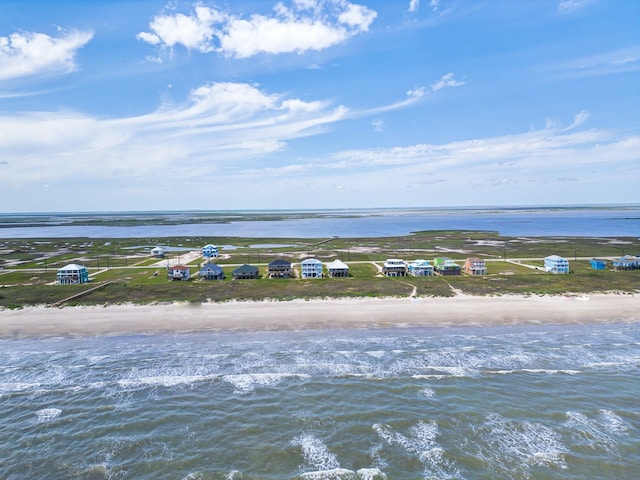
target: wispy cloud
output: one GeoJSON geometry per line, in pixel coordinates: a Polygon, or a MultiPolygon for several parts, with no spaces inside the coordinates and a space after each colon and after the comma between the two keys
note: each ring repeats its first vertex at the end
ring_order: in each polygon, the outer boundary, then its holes
{"type": "Polygon", "coordinates": [[[102,119],[76,113],[45,112],[4,115],[0,117],[0,148],[10,161],[10,176],[4,176],[0,183],[42,181],[78,176],[86,178],[112,178],[125,175],[137,177],[145,175],[176,178],[212,172],[223,165],[232,165],[237,158],[248,159],[285,148],[288,140],[319,133],[327,125],[343,119],[348,113],[347,108],[316,101],[309,101],[263,92],[258,86],[241,83],[215,83],[192,90],[188,103],[176,106],[166,105],[147,115],[117,119],[102,119]]]}
{"type": "Polygon", "coordinates": [[[6,80],[43,75],[71,73],[76,70],[75,56],[78,50],[87,44],[93,37],[93,32],[73,30],[67,31],[61,30],[56,38],[43,33],[33,32],[17,32],[6,37],[0,36],[0,80],[6,80]]]}
{"type": "Polygon", "coordinates": [[[410,0],[408,11],[410,12],[414,12],[418,10],[419,6],[420,0],[410,0]]]}
{"type": "Polygon", "coordinates": [[[430,86],[434,92],[443,88],[456,87],[462,86],[466,82],[456,80],[453,73],[448,73],[443,75],[440,80],[430,86]]]}
{"type": "Polygon", "coordinates": [[[551,70],[558,72],[561,77],[581,77],[611,75],[637,71],[640,70],[640,46],[635,45],[625,48],[577,58],[563,61],[562,62],[551,66],[551,70]]]}
{"type": "Polygon", "coordinates": [[[574,117],[574,121],[568,128],[567,126],[567,130],[571,130],[576,128],[584,124],[589,117],[591,115],[585,110],[581,110],[581,111],[577,113],[574,117]]]}
{"type": "Polygon", "coordinates": [[[353,36],[367,31],[377,15],[375,11],[365,6],[342,0],[294,0],[289,8],[281,2],[276,4],[272,15],[253,14],[245,19],[202,4],[196,5],[190,13],[162,13],[154,17],[149,25],[150,31],[141,32],[137,35],[138,39],[169,52],[177,45],[204,53],[216,52],[228,57],[245,58],[260,54],[300,53],[311,50],[322,50],[343,42],[353,36]]]}
{"type": "Polygon", "coordinates": [[[558,5],[558,12],[563,13],[572,13],[576,11],[580,10],[586,7],[595,2],[595,0],[561,0],[558,5]]]}
{"type": "Polygon", "coordinates": [[[555,180],[592,175],[594,171],[601,171],[606,177],[617,168],[631,167],[640,160],[640,136],[618,136],[612,132],[598,129],[570,131],[583,124],[589,114],[583,111],[576,114],[574,122],[568,127],[551,126],[518,134],[457,141],[445,144],[420,144],[401,147],[338,151],[324,159],[309,159],[293,168],[290,164],[263,172],[253,171],[253,175],[298,175],[302,173],[319,177],[339,175],[344,179],[350,174],[359,178],[365,176],[370,182],[375,175],[381,183],[392,177],[396,186],[411,186],[419,182],[438,183],[445,182],[461,184],[471,181],[477,184],[498,185],[547,181],[552,176],[555,180]]]}

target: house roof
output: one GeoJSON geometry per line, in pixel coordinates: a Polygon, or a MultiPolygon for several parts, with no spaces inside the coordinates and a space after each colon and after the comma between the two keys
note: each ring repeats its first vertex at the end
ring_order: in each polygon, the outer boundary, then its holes
{"type": "Polygon", "coordinates": [[[82,266],[84,265],[74,264],[69,264],[59,269],[60,270],[86,270],[86,267],[82,266]]]}
{"type": "Polygon", "coordinates": [[[207,263],[202,267],[201,272],[205,271],[209,271],[220,272],[223,270],[220,266],[214,263],[207,263]]]}
{"type": "Polygon", "coordinates": [[[427,260],[422,259],[418,259],[410,263],[410,266],[419,266],[423,267],[426,266],[430,266],[430,262],[427,260]]]}
{"type": "Polygon", "coordinates": [[[233,274],[249,274],[256,273],[258,272],[258,268],[254,266],[246,264],[243,265],[239,267],[237,267],[234,271],[233,269],[233,274]]]}
{"type": "Polygon", "coordinates": [[[291,262],[282,259],[278,259],[269,263],[269,266],[291,266],[291,262]]]}
{"type": "Polygon", "coordinates": [[[302,261],[301,264],[309,265],[310,264],[322,264],[322,262],[317,259],[313,258],[309,258],[302,261]]]}
{"type": "Polygon", "coordinates": [[[190,267],[182,265],[176,265],[172,267],[169,267],[170,270],[190,270],[190,267]]]}
{"type": "Polygon", "coordinates": [[[545,260],[560,261],[565,261],[565,259],[564,258],[554,254],[555,255],[552,255],[545,257],[545,260]]]}
{"type": "Polygon", "coordinates": [[[347,264],[338,259],[328,263],[327,266],[328,269],[347,269],[349,268],[347,264]]]}
{"type": "Polygon", "coordinates": [[[623,256],[616,260],[613,260],[612,264],[616,265],[627,264],[634,264],[639,262],[640,260],[638,257],[627,256],[623,256]]]}
{"type": "Polygon", "coordinates": [[[208,244],[204,246],[203,249],[217,249],[217,247],[211,244],[208,244]]]}

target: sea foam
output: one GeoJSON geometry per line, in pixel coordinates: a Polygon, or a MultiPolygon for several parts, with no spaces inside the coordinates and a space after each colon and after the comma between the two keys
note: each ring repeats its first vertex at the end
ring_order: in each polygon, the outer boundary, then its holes
{"type": "Polygon", "coordinates": [[[36,412],[37,418],[39,422],[45,422],[50,421],[58,417],[62,412],[62,410],[57,408],[45,408],[47,409],[42,409],[36,412]]]}

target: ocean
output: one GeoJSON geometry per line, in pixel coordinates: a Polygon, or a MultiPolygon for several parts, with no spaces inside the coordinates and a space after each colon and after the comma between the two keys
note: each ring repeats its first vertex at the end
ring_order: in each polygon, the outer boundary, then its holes
{"type": "Polygon", "coordinates": [[[0,478],[8,480],[39,479],[564,479],[637,479],[640,467],[640,332],[636,323],[602,325],[544,326],[513,326],[474,328],[432,328],[116,336],[75,338],[0,339],[0,478]]]}

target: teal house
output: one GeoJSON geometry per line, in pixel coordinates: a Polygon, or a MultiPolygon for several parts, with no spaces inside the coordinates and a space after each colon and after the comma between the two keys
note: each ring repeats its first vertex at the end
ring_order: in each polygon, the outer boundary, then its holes
{"type": "Polygon", "coordinates": [[[82,265],[74,264],[70,264],[58,269],[56,279],[56,283],[60,285],[81,284],[89,282],[89,277],[87,268],[82,265]]]}
{"type": "Polygon", "coordinates": [[[604,259],[594,258],[590,260],[591,268],[595,270],[605,270],[606,268],[606,262],[604,259]]]}

